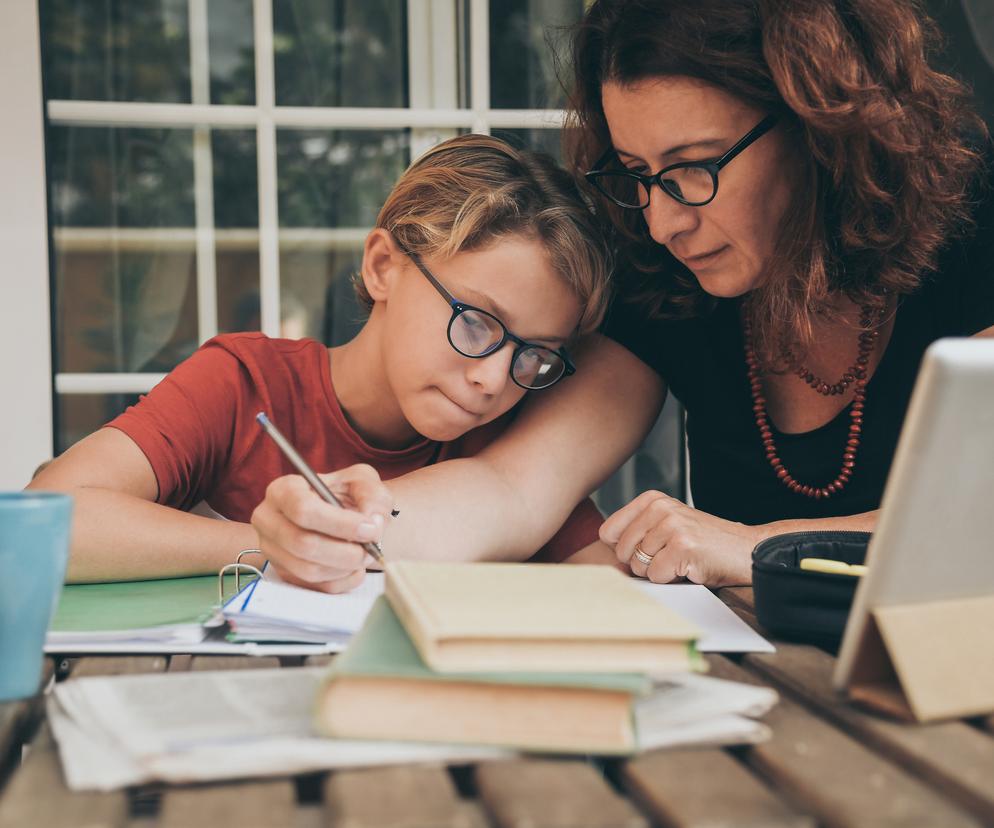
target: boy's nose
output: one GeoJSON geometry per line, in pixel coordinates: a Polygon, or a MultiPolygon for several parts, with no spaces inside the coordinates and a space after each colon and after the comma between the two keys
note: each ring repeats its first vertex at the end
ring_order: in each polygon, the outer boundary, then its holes
{"type": "Polygon", "coordinates": [[[503,347],[488,356],[477,359],[469,359],[466,374],[467,379],[479,390],[489,395],[498,395],[510,380],[510,369],[515,347],[512,342],[507,342],[503,347]]]}

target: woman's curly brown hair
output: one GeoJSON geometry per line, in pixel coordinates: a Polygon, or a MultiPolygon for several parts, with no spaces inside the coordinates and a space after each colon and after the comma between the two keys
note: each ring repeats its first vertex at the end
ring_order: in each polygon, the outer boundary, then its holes
{"type": "MultiPolygon", "coordinates": [[[[959,81],[930,67],[929,56],[939,41],[937,29],[915,0],[596,0],[573,34],[573,83],[565,143],[572,171],[580,178],[611,145],[601,103],[601,85],[607,82],[630,84],[652,77],[683,76],[707,81],[764,111],[780,115],[780,123],[808,153],[804,180],[797,182],[795,203],[786,213],[777,250],[761,286],[751,292],[746,302],[759,348],[771,362],[784,346],[803,350],[810,342],[812,314],[830,312],[830,297],[839,290],[858,303],[878,304],[884,296],[911,293],[936,265],[938,252],[951,237],[970,225],[972,189],[984,161],[979,150],[987,131],[968,103],[968,90],[959,81]]],[[[646,304],[652,317],[698,315],[713,302],[686,268],[649,238],[641,212],[620,210],[594,194],[598,209],[612,221],[618,246],[635,267],[619,283],[627,297],[646,304]]]]}

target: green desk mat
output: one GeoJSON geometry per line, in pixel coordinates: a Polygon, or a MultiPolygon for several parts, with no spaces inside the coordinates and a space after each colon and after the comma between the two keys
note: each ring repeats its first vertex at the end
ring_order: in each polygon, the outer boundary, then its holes
{"type": "MultiPolygon", "coordinates": [[[[141,581],[82,584],[72,584],[64,586],[51,630],[61,632],[117,631],[157,626],[200,622],[206,620],[217,603],[217,575],[141,581]]],[[[234,576],[225,576],[225,599],[234,592],[234,576]]],[[[242,576],[242,585],[253,579],[242,576]]]]}

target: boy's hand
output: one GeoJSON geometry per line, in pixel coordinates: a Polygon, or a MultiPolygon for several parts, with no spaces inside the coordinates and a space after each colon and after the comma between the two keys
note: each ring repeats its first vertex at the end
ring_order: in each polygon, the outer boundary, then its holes
{"type": "Polygon", "coordinates": [[[360,544],[367,541],[379,541],[393,505],[392,496],[372,466],[358,464],[320,477],[344,505],[344,509],[324,502],[301,475],[287,475],[276,479],[268,486],[265,498],[253,512],[251,522],[258,535],[260,550],[281,577],[289,583],[329,593],[345,592],[358,586],[363,581],[368,556],[360,544]]]}

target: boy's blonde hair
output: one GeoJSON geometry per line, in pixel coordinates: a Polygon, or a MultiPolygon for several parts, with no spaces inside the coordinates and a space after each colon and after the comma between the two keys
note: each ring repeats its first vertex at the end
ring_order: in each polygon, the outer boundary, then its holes
{"type": "MultiPolygon", "coordinates": [[[[387,229],[402,247],[424,258],[439,256],[447,258],[460,252],[485,249],[503,237],[514,235],[539,241],[545,249],[550,265],[573,290],[583,306],[578,333],[588,333],[600,325],[609,295],[609,253],[603,235],[571,177],[547,155],[513,148],[503,141],[486,135],[468,134],[445,141],[425,153],[406,170],[389,195],[378,216],[375,227],[387,229]]],[[[358,300],[371,309],[373,302],[360,278],[355,279],[358,300]]]]}

